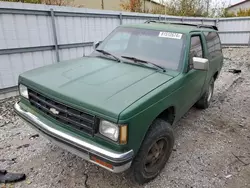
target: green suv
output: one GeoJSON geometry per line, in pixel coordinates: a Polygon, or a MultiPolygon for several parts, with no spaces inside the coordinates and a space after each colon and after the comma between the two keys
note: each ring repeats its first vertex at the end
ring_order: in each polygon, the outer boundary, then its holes
{"type": "Polygon", "coordinates": [[[117,28],[101,42],[94,43],[94,52],[88,56],[72,60],[65,61],[26,72],[19,76],[19,88],[21,99],[14,107],[16,112],[35,129],[59,146],[83,158],[108,170],[116,173],[128,170],[129,174],[140,184],[150,181],[157,176],[164,167],[170,156],[174,143],[174,137],[173,128],[175,124],[193,105],[203,109],[209,106],[213,93],[214,83],[222,67],[223,59],[220,40],[215,26],[197,25],[151,21],[140,24],[132,25],[124,25],[117,28]]]}

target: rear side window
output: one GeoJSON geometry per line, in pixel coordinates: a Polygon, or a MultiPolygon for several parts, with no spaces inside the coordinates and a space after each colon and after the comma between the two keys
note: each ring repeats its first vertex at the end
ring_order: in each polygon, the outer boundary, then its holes
{"type": "Polygon", "coordinates": [[[217,54],[222,52],[220,39],[217,32],[204,32],[204,33],[206,40],[209,56],[209,57],[214,58],[215,58],[217,54]]]}

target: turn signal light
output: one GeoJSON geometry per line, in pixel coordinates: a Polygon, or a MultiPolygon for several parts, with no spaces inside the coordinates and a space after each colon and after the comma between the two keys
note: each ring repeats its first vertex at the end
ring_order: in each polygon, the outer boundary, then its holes
{"type": "Polygon", "coordinates": [[[120,128],[120,140],[119,138],[120,144],[127,144],[127,133],[128,135],[127,125],[121,125],[120,128]]]}
{"type": "Polygon", "coordinates": [[[110,164],[95,157],[96,156],[91,156],[91,158],[90,156],[91,160],[99,164],[108,168],[113,169],[113,165],[110,164]]]}

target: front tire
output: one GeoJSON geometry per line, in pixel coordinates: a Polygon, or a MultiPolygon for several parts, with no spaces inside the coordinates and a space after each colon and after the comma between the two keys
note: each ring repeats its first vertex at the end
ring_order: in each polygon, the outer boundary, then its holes
{"type": "Polygon", "coordinates": [[[212,78],[207,88],[205,93],[202,96],[197,102],[195,105],[197,108],[204,109],[208,108],[211,102],[213,94],[214,88],[214,78],[212,78]]]}
{"type": "Polygon", "coordinates": [[[173,148],[174,143],[174,139],[173,130],[170,124],[165,121],[160,119],[156,119],[151,126],[145,138],[139,151],[132,164],[131,170],[129,175],[139,184],[143,184],[148,182],[156,177],[161,171],[164,167],[169,158],[173,148]]]}

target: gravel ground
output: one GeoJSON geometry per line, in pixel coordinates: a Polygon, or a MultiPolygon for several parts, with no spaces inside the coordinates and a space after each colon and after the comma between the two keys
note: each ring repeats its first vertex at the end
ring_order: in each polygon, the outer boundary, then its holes
{"type": "Polygon", "coordinates": [[[41,188],[54,187],[70,188],[85,187],[91,188],[98,187],[108,188],[117,187],[169,187],[198,188],[205,187],[250,188],[250,115],[250,48],[230,48],[224,50],[224,54],[225,58],[223,70],[215,84],[215,91],[212,105],[207,110],[199,110],[192,108],[179,122],[175,130],[176,142],[175,148],[169,161],[161,173],[156,179],[144,186],[140,186],[133,184],[122,174],[113,174],[101,168],[86,162],[80,158],[61,149],[53,145],[46,140],[22,122],[13,112],[13,104],[18,98],[11,98],[0,102],[0,169],[5,169],[14,172],[24,172],[27,176],[26,181],[21,182],[9,185],[0,185],[0,187],[37,187],[41,188]],[[242,73],[238,74],[229,73],[228,70],[232,68],[242,69],[242,73]]]}

